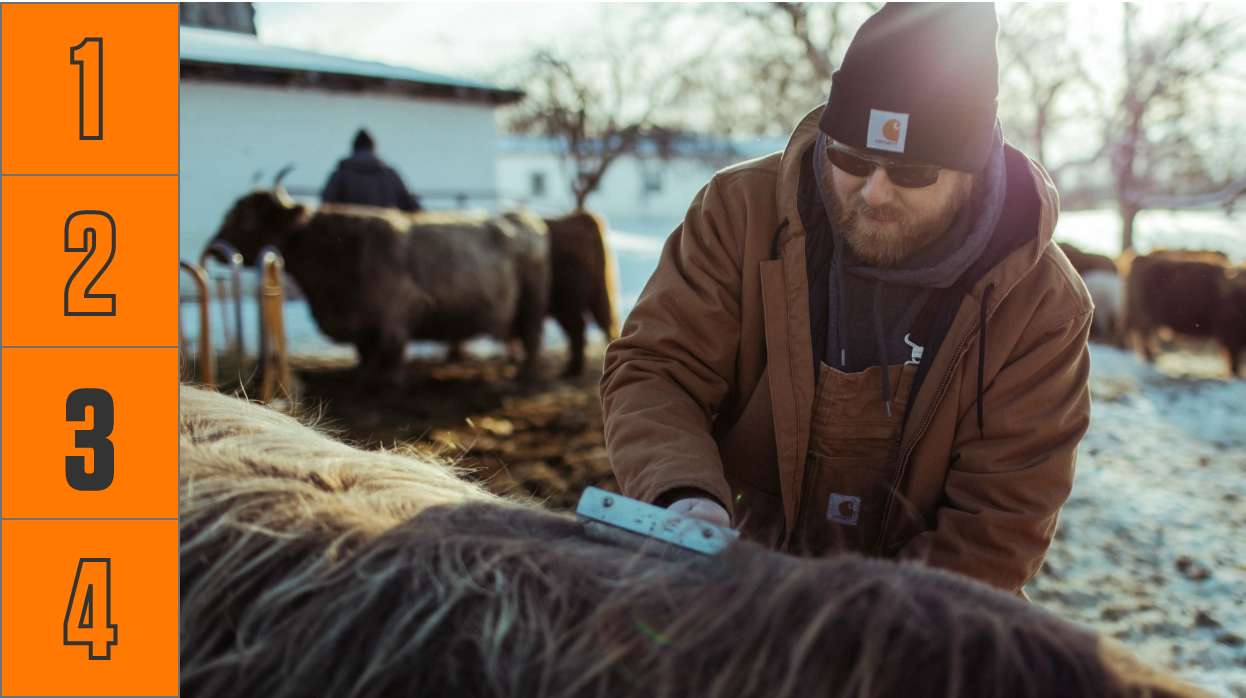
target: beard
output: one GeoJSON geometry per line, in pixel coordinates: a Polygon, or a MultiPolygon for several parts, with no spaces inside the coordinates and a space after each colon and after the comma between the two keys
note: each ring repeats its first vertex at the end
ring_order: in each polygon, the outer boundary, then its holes
{"type": "Polygon", "coordinates": [[[843,198],[834,186],[832,178],[828,177],[824,185],[831,188],[832,220],[836,233],[842,235],[849,248],[862,260],[873,267],[888,268],[897,266],[948,230],[963,205],[968,201],[973,189],[973,177],[965,177],[951,196],[930,207],[916,210],[900,205],[870,206],[864,202],[859,190],[843,198]]]}

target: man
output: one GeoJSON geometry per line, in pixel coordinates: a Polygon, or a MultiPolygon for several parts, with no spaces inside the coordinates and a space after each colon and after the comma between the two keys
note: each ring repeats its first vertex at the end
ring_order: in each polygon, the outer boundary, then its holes
{"type": "Polygon", "coordinates": [[[693,201],[617,340],[608,348],[601,386],[608,452],[624,493],[706,520],[740,527],[746,536],[787,551],[817,555],[836,549],[924,561],[1018,593],[1039,568],[1072,483],[1076,447],[1089,421],[1087,337],[1092,307],[1082,283],[1051,238],[1059,204],[1043,169],[1003,141],[997,118],[996,17],[991,4],[888,4],[861,26],[835,75],[828,103],[802,120],[784,151],[717,173],[693,201]]]}
{"type": "Polygon", "coordinates": [[[374,140],[365,129],[360,129],[354,137],[352,155],[341,160],[325,185],[321,196],[323,203],[350,203],[395,208],[410,212],[422,211],[418,198],[411,194],[396,171],[376,156],[374,140]]]}

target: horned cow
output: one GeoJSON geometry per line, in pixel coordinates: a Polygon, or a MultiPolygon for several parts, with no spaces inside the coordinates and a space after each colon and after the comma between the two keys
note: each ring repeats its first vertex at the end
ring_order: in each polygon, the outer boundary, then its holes
{"type": "Polygon", "coordinates": [[[290,698],[309,695],[392,696],[804,696],[813,695],[926,696],[1046,695],[1057,696],[1196,696],[1174,680],[1145,668],[1112,642],[1022,601],[951,573],[848,555],[818,560],[794,558],[741,541],[716,557],[670,556],[648,546],[627,548],[593,538],[572,518],[492,496],[428,455],[356,451],[283,415],[231,398],[183,386],[180,401],[181,687],[185,695],[290,698]]]}
{"type": "Polygon", "coordinates": [[[254,191],[238,200],[225,218],[215,238],[232,243],[250,263],[263,245],[275,245],[284,255],[287,270],[303,290],[318,326],[330,338],[356,346],[363,376],[400,381],[403,352],[409,339],[460,341],[484,334],[504,341],[516,337],[524,346],[523,376],[535,377],[550,284],[547,227],[537,216],[514,212],[495,217],[455,213],[406,213],[393,209],[334,204],[314,208],[291,201],[281,188],[254,191]]]}

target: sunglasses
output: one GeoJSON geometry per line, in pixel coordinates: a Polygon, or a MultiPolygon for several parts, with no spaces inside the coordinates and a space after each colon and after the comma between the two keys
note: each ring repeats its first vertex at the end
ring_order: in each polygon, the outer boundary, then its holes
{"type": "Polygon", "coordinates": [[[834,166],[855,177],[869,177],[878,166],[883,168],[894,185],[905,188],[920,188],[932,185],[938,180],[941,168],[935,165],[914,164],[875,159],[863,157],[844,148],[838,144],[831,142],[827,148],[827,157],[834,166]]]}

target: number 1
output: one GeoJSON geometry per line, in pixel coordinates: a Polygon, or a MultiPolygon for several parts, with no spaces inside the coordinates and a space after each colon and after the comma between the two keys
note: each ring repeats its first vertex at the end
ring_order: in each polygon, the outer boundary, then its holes
{"type": "Polygon", "coordinates": [[[70,49],[70,63],[78,67],[79,86],[79,140],[103,140],[103,69],[104,47],[102,37],[89,37],[70,49]]]}

